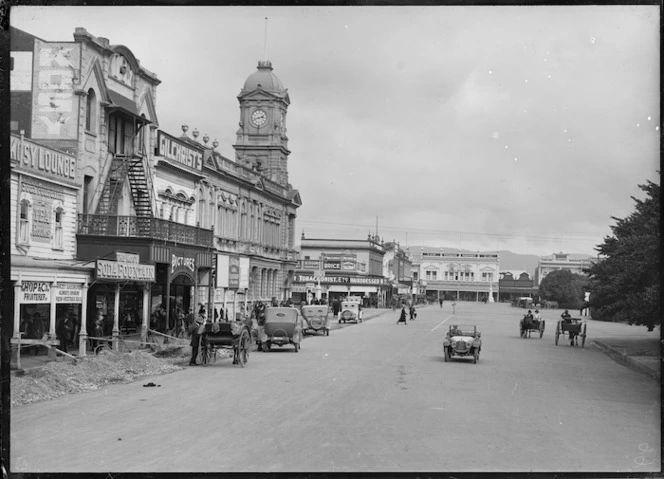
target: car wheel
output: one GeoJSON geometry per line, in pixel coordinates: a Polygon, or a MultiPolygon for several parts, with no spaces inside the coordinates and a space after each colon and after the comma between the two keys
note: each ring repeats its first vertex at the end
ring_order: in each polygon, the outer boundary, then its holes
{"type": "Polygon", "coordinates": [[[557,331],[555,335],[555,345],[558,345],[560,333],[557,331]]]}
{"type": "Polygon", "coordinates": [[[444,347],[444,358],[445,362],[448,362],[448,348],[446,347],[444,347]]]}
{"type": "Polygon", "coordinates": [[[477,349],[476,349],[473,354],[473,363],[476,364],[479,357],[479,353],[477,349]]]}

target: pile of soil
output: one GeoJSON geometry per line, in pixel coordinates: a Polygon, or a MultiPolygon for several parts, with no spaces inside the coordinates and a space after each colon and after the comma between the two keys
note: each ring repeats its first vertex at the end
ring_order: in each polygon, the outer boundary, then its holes
{"type": "Polygon", "coordinates": [[[69,361],[52,362],[40,367],[27,370],[20,376],[11,376],[11,405],[14,407],[54,398],[67,394],[97,390],[111,383],[128,383],[142,377],[164,374],[183,369],[181,365],[191,354],[191,347],[180,348],[165,348],[155,354],[166,354],[161,357],[146,351],[134,351],[126,353],[118,353],[110,351],[102,351],[98,356],[88,356],[74,363],[69,361]]]}

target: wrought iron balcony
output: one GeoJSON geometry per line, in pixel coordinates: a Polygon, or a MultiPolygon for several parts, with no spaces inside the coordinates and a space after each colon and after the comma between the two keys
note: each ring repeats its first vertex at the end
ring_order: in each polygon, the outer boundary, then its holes
{"type": "Polygon", "coordinates": [[[78,222],[77,233],[83,235],[146,238],[198,246],[212,247],[213,230],[204,229],[154,217],[97,215],[87,214],[78,214],[78,222]]]}

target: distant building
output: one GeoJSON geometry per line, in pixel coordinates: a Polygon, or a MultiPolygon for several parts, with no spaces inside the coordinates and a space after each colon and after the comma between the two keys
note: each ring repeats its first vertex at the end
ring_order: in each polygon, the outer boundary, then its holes
{"type": "Polygon", "coordinates": [[[552,271],[561,270],[568,270],[575,274],[586,275],[583,270],[590,267],[594,261],[592,256],[584,255],[561,253],[557,253],[549,256],[541,257],[537,268],[535,272],[535,283],[539,286],[544,278],[552,271]]]}
{"type": "Polygon", "coordinates": [[[388,295],[393,296],[408,297],[410,300],[412,295],[417,293],[413,289],[413,280],[412,263],[409,252],[410,251],[402,249],[398,242],[385,242],[383,245],[385,249],[385,255],[383,259],[383,275],[390,283],[392,290],[388,291],[388,295]]]}
{"type": "Polygon", "coordinates": [[[429,247],[413,248],[414,279],[425,286],[427,300],[436,302],[440,298],[470,301],[480,301],[486,299],[493,302],[497,298],[498,290],[499,252],[471,252],[429,247]]]}
{"type": "Polygon", "coordinates": [[[306,238],[303,232],[301,240],[300,258],[292,287],[292,299],[296,304],[302,301],[308,302],[319,298],[328,302],[335,299],[350,295],[364,297],[368,303],[376,302],[380,305],[385,304],[387,291],[391,287],[389,282],[383,275],[383,259],[386,251],[378,236],[369,236],[366,240],[343,239],[306,238]]]}
{"type": "Polygon", "coordinates": [[[501,271],[499,274],[499,301],[504,302],[509,302],[521,297],[528,297],[537,298],[539,289],[534,280],[526,271],[518,270],[520,271],[501,271]]]}

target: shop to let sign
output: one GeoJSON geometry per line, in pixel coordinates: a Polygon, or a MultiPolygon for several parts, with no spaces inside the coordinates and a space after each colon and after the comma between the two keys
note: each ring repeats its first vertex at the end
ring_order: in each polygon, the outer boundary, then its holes
{"type": "Polygon", "coordinates": [[[21,285],[21,297],[20,299],[21,303],[50,303],[50,283],[46,282],[23,281],[21,285]]]}
{"type": "Polygon", "coordinates": [[[63,284],[59,284],[55,289],[55,299],[56,303],[82,303],[82,288],[80,284],[67,283],[63,284]]]}

